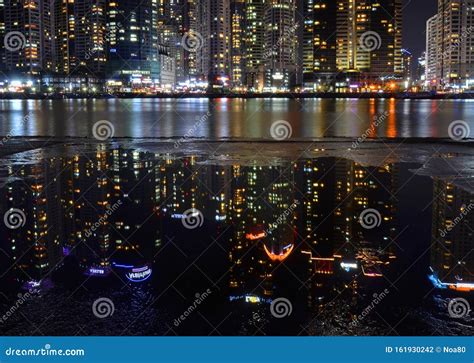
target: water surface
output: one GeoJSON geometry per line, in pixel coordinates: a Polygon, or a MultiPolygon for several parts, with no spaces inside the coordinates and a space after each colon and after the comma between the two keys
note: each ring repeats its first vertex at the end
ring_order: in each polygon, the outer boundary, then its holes
{"type": "MultiPolygon", "coordinates": [[[[395,161],[360,163],[348,157],[325,155],[296,158],[275,157],[267,154],[259,157],[213,159],[198,153],[182,155],[147,151],[142,148],[90,144],[58,150],[41,150],[11,157],[1,171],[6,178],[0,191],[0,208],[3,215],[13,208],[24,213],[24,223],[10,227],[2,225],[0,246],[1,312],[16,311],[0,324],[0,333],[4,335],[380,335],[466,335],[474,333],[472,317],[452,318],[447,303],[453,298],[465,298],[472,303],[472,292],[457,287],[473,282],[474,258],[472,251],[474,213],[462,213],[474,205],[474,194],[451,176],[455,153],[438,154],[446,168],[436,167],[440,175],[425,176],[428,164],[418,174],[419,163],[395,161]],[[94,315],[94,301],[106,298],[113,302],[114,315],[102,319],[94,315]],[[281,316],[270,307],[282,298],[287,305],[281,316]],[[371,219],[362,219],[366,211],[371,211],[371,219]]],[[[375,161],[381,150],[368,150],[375,161]]],[[[472,180],[464,176],[462,184],[467,187],[472,180]]]]}
{"type": "Polygon", "coordinates": [[[113,123],[116,137],[150,137],[159,138],[182,137],[191,131],[192,137],[216,140],[223,138],[239,138],[250,139],[270,138],[270,127],[275,121],[286,120],[292,125],[292,138],[348,137],[357,138],[370,129],[370,137],[404,138],[411,137],[448,138],[448,125],[455,120],[465,120],[474,131],[474,122],[471,117],[474,113],[474,103],[470,100],[406,100],[384,99],[220,99],[212,100],[204,99],[120,99],[98,100],[0,100],[0,135],[29,136],[58,136],[91,137],[94,123],[101,120],[108,120],[113,123]]]}

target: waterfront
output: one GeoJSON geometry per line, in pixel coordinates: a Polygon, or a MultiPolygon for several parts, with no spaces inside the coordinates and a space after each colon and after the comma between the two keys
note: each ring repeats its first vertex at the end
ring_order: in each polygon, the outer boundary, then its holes
{"type": "Polygon", "coordinates": [[[203,99],[120,99],[98,100],[0,100],[0,135],[64,137],[92,137],[93,124],[100,120],[108,120],[114,125],[114,137],[155,138],[180,138],[194,130],[189,138],[199,138],[209,140],[236,139],[271,140],[270,129],[273,122],[287,120],[292,126],[291,140],[311,139],[325,137],[343,137],[358,138],[369,130],[371,137],[404,138],[449,138],[448,130],[450,123],[456,120],[465,120],[474,131],[474,122],[470,116],[474,111],[474,101],[464,100],[328,99],[220,99],[212,100],[203,99]],[[374,126],[375,121],[382,117],[382,122],[374,126]]]}
{"type": "Polygon", "coordinates": [[[188,140],[177,148],[175,141],[118,140],[105,144],[73,138],[64,144],[15,154],[2,158],[0,200],[2,214],[14,207],[25,214],[23,226],[12,229],[2,225],[1,267],[2,311],[10,311],[23,293],[22,302],[0,325],[1,335],[406,335],[473,335],[472,317],[453,318],[447,306],[451,298],[464,298],[472,304],[472,293],[460,287],[473,280],[472,230],[473,214],[469,213],[447,233],[444,221],[453,220],[474,202],[472,149],[465,143],[443,145],[432,140],[423,144],[367,142],[351,150],[352,141],[325,139],[318,142],[297,142],[277,143],[206,141],[195,143],[188,140]],[[114,314],[100,317],[93,307],[98,298],[111,300],[114,314]],[[359,217],[369,208],[379,212],[378,226],[364,226],[359,217]],[[291,311],[280,317],[270,306],[281,297],[290,303],[291,311]],[[428,276],[451,288],[435,289],[428,276]],[[183,218],[192,209],[190,218],[183,218]]]}

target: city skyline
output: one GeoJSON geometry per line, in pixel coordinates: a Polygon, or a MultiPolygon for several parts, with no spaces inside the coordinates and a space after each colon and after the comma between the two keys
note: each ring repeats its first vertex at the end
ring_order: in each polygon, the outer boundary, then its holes
{"type": "Polygon", "coordinates": [[[416,24],[410,19],[405,27],[402,17],[417,7],[413,3],[400,0],[373,1],[369,0],[345,0],[337,4],[321,0],[225,0],[217,3],[207,0],[152,0],[142,1],[77,0],[73,2],[51,2],[47,0],[5,0],[0,3],[0,29],[5,35],[0,56],[4,61],[2,67],[9,80],[25,78],[19,85],[5,84],[3,88],[49,92],[101,92],[106,87],[108,91],[167,91],[197,89],[212,91],[230,90],[236,92],[326,91],[402,90],[418,84],[420,72],[416,69],[413,76],[414,62],[412,53],[403,49],[402,28],[409,32],[416,24]]]}

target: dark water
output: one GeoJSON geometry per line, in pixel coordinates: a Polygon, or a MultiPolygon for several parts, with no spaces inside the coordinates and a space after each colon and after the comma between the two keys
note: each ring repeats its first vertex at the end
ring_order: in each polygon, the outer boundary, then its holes
{"type": "Polygon", "coordinates": [[[474,111],[474,103],[469,100],[442,100],[310,99],[295,100],[291,99],[220,99],[216,100],[200,99],[114,99],[106,100],[0,100],[0,135],[29,136],[71,136],[82,137],[91,136],[94,123],[101,120],[108,120],[114,125],[116,137],[181,137],[192,131],[192,137],[211,139],[230,138],[270,138],[271,124],[282,119],[291,123],[293,138],[337,137],[360,137],[367,129],[372,129],[371,137],[448,137],[448,125],[455,120],[465,120],[474,131],[474,124],[471,116],[474,111]],[[385,118],[374,127],[374,120],[381,117],[385,118]]]}
{"type": "MultiPolygon", "coordinates": [[[[473,224],[474,195],[451,178],[443,176],[422,176],[413,172],[422,165],[402,162],[363,165],[348,158],[324,155],[320,157],[249,159],[245,162],[231,159],[211,160],[199,154],[179,156],[130,148],[91,145],[80,147],[80,152],[31,153],[10,159],[2,169],[4,181],[0,194],[1,216],[13,209],[24,212],[19,221],[10,220],[1,225],[0,256],[1,312],[0,331],[2,335],[367,335],[469,335],[474,332],[472,316],[453,317],[448,307],[453,298],[463,298],[473,305],[472,292],[465,288],[474,281],[473,224]],[[113,305],[113,315],[101,319],[94,313],[94,302],[105,298],[113,305]],[[435,289],[429,275],[443,288],[435,289]]],[[[74,124],[71,129],[82,130],[83,126],[74,124]]]]}

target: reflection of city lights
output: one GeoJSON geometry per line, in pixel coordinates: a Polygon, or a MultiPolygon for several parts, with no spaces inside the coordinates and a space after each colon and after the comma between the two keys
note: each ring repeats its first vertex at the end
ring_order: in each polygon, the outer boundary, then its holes
{"type": "Polygon", "coordinates": [[[125,276],[129,281],[134,282],[142,282],[147,280],[151,277],[152,273],[152,268],[148,265],[143,266],[141,267],[137,267],[130,265],[126,265],[114,263],[112,263],[115,268],[118,268],[128,270],[127,272],[126,270],[125,276]]]}
{"type": "Polygon", "coordinates": [[[340,264],[341,268],[347,271],[351,270],[352,269],[357,269],[358,267],[357,263],[351,263],[341,262],[340,264]]]}
{"type": "Polygon", "coordinates": [[[141,268],[132,269],[132,271],[126,274],[127,279],[133,282],[142,282],[146,280],[150,277],[151,277],[152,271],[150,267],[146,266],[141,268]]]}
{"type": "Polygon", "coordinates": [[[383,274],[382,274],[378,272],[374,272],[373,270],[369,271],[366,271],[363,265],[362,267],[362,271],[364,276],[369,277],[383,277],[383,274]]]}
{"type": "Polygon", "coordinates": [[[293,243],[282,248],[282,250],[279,254],[275,254],[275,253],[268,250],[268,249],[264,244],[264,249],[271,261],[277,261],[281,262],[283,261],[290,255],[294,248],[294,247],[293,243]]]}
{"type": "Polygon", "coordinates": [[[254,303],[260,303],[261,301],[261,299],[257,296],[250,295],[246,295],[245,298],[245,302],[254,303]]]}
{"type": "Polygon", "coordinates": [[[440,280],[433,271],[433,270],[430,266],[430,269],[433,273],[428,276],[428,277],[433,284],[435,288],[443,289],[447,289],[464,292],[474,291],[474,283],[445,283],[440,280]]]}
{"type": "Polygon", "coordinates": [[[266,235],[265,231],[257,234],[249,233],[246,234],[246,238],[249,240],[257,240],[265,237],[266,235]]]}

